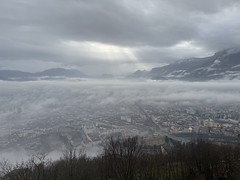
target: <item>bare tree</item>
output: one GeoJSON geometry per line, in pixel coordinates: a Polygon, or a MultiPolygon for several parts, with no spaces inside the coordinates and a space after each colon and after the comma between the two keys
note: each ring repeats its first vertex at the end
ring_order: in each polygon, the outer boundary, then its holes
{"type": "Polygon", "coordinates": [[[104,155],[103,157],[104,161],[105,172],[108,178],[114,177],[119,180],[133,180],[136,173],[137,161],[140,156],[141,156],[142,152],[142,146],[140,145],[137,137],[128,137],[127,139],[123,139],[119,138],[115,139],[111,138],[107,141],[104,151],[104,155]]]}

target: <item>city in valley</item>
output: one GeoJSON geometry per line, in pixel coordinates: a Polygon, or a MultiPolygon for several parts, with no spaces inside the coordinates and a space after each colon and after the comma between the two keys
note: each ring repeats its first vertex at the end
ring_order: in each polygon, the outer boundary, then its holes
{"type": "Polygon", "coordinates": [[[66,148],[73,147],[80,149],[89,156],[95,156],[101,153],[104,142],[110,137],[120,137],[139,136],[146,145],[167,145],[166,137],[178,142],[187,142],[199,139],[203,139],[217,143],[240,143],[240,101],[239,97],[240,93],[237,89],[238,83],[234,81],[218,82],[203,82],[195,83],[191,82],[169,81],[146,81],[142,82],[128,81],[107,81],[79,80],[73,80],[22,82],[1,82],[0,116],[1,125],[0,144],[1,157],[3,157],[15,152],[22,152],[22,156],[39,153],[45,153],[54,156],[53,154],[62,153],[66,148]]]}

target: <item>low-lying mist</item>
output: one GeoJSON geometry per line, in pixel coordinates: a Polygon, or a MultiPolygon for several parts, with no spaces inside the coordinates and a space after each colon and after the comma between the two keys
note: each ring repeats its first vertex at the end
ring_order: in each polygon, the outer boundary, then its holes
{"type": "MultiPolygon", "coordinates": [[[[4,152],[11,150],[25,150],[31,153],[35,153],[35,149],[41,149],[42,151],[51,152],[63,148],[62,142],[69,141],[78,145],[82,146],[93,143],[93,140],[87,136],[86,130],[90,134],[94,134],[94,138],[101,137],[95,141],[100,143],[101,139],[110,131],[100,129],[99,132],[91,126],[99,126],[100,122],[109,125],[109,121],[105,121],[105,117],[120,113],[132,113],[134,106],[139,104],[155,106],[160,106],[167,108],[177,105],[192,106],[200,105],[207,106],[215,105],[224,106],[238,104],[240,101],[240,85],[239,81],[221,81],[199,82],[165,81],[149,81],[99,80],[62,80],[60,81],[7,82],[5,81],[0,81],[0,138],[1,136],[0,146],[1,156],[4,157],[4,152]],[[56,135],[56,133],[62,132],[66,133],[77,126],[81,126],[83,132],[78,134],[77,129],[75,135],[71,134],[71,138],[63,136],[56,135]],[[23,140],[31,136],[30,140],[23,140]],[[93,129],[86,128],[84,127],[90,127],[93,129]],[[34,135],[34,133],[39,134],[41,135],[34,135]],[[75,138],[77,136],[82,138],[75,138]]],[[[140,134],[143,130],[139,127],[136,127],[136,134],[140,134]]],[[[119,124],[122,129],[129,125],[119,124]]]]}

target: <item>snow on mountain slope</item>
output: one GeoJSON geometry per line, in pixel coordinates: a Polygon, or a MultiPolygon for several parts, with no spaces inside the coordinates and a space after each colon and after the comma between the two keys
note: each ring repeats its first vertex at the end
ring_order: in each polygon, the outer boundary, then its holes
{"type": "Polygon", "coordinates": [[[232,48],[234,49],[229,49],[221,51],[216,53],[212,56],[203,58],[195,58],[179,61],[175,63],[162,67],[154,68],[149,72],[148,77],[155,79],[161,79],[165,78],[170,79],[196,80],[201,80],[224,79],[240,79],[240,48],[232,48]]]}

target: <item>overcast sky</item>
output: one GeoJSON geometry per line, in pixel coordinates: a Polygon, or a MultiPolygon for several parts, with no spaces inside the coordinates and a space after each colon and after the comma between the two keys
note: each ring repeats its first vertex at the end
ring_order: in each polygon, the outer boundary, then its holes
{"type": "Polygon", "coordinates": [[[240,46],[240,0],[203,0],[199,1],[191,0],[0,0],[0,69],[15,69],[28,71],[32,72],[54,67],[61,67],[76,68],[86,73],[90,74],[113,73],[118,74],[131,72],[140,69],[150,69],[155,66],[160,66],[174,61],[178,59],[193,57],[200,57],[212,55],[216,51],[232,47],[240,46]]]}

